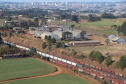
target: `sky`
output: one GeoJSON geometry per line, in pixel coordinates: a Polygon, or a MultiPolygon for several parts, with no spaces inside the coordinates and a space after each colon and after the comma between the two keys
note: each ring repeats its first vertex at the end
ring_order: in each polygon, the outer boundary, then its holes
{"type": "Polygon", "coordinates": [[[125,1],[123,0],[0,0],[0,1],[11,2],[112,2],[125,1]]]}

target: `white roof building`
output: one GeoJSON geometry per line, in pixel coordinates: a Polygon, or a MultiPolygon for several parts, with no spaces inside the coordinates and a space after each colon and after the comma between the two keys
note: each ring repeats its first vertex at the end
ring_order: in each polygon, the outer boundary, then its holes
{"type": "Polygon", "coordinates": [[[115,35],[112,35],[108,36],[108,38],[111,42],[112,40],[112,39],[116,37],[115,35]]]}
{"type": "Polygon", "coordinates": [[[51,36],[51,38],[55,38],[57,40],[61,40],[62,36],[61,38],[60,33],[58,34],[57,32],[57,35],[55,31],[55,33],[51,32],[44,32],[40,35],[41,39],[44,39],[46,35],[47,36],[51,36]]]}
{"type": "MultiPolygon", "coordinates": [[[[42,40],[43,38],[44,40],[45,36],[51,36],[51,38],[55,38],[57,40],[61,40],[63,32],[64,31],[56,30],[52,32],[46,32],[48,31],[43,32],[40,36],[42,40]]],[[[70,30],[68,31],[72,33],[72,36],[70,36],[70,39],[80,39],[81,37],[80,33],[82,32],[80,31],[74,31],[70,30]]],[[[86,35],[83,36],[86,38],[88,38],[88,36],[86,35]]]]}

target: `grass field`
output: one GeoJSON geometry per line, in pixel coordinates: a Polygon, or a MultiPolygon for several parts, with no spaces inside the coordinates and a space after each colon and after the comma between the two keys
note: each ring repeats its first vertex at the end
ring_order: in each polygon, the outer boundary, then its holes
{"type": "Polygon", "coordinates": [[[30,79],[20,80],[8,82],[2,83],[0,84],[93,84],[89,82],[80,78],[78,78],[78,77],[71,74],[61,74],[57,75],[48,77],[38,78],[30,79]]]}
{"type": "Polygon", "coordinates": [[[5,80],[17,78],[26,77],[32,76],[43,75],[51,73],[56,69],[54,67],[50,65],[37,60],[32,58],[19,58],[17,59],[6,59],[0,60],[0,81],[5,80]]]}
{"type": "MultiPolygon", "coordinates": [[[[69,23],[68,22],[69,26],[73,24],[74,24],[76,29],[77,28],[84,30],[92,30],[98,32],[109,34],[115,34],[114,29],[111,28],[112,24],[113,25],[121,26],[122,25],[125,20],[126,22],[126,18],[119,18],[117,19],[103,19],[100,21],[93,22],[89,22],[83,21],[85,22],[81,21],[79,22],[81,23],[69,23]]],[[[63,24],[65,27],[65,23],[61,22],[56,22],[59,24],[63,24]]],[[[122,35],[122,33],[119,33],[119,35],[122,35]]]]}

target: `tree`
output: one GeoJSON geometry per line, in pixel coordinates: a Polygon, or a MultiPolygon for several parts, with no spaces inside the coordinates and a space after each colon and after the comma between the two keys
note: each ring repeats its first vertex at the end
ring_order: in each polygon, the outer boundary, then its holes
{"type": "Polygon", "coordinates": [[[110,40],[108,39],[106,39],[105,42],[107,45],[107,47],[109,43],[110,45],[110,40]]]}
{"type": "Polygon", "coordinates": [[[48,50],[51,50],[52,46],[52,44],[50,43],[48,43],[48,50]]]}
{"type": "Polygon", "coordinates": [[[89,21],[93,22],[94,20],[93,16],[91,15],[93,14],[89,14],[89,16],[88,21],[89,21]]]}
{"type": "Polygon", "coordinates": [[[108,84],[105,80],[101,83],[104,84],[108,84]]]}
{"type": "Polygon", "coordinates": [[[31,55],[35,55],[37,53],[36,48],[32,47],[31,46],[29,53],[31,55]]]}
{"type": "Polygon", "coordinates": [[[96,17],[96,15],[94,18],[92,14],[90,14],[88,18],[88,21],[91,22],[97,21],[101,21],[101,18],[100,17],[96,17]]]}
{"type": "Polygon", "coordinates": [[[47,36],[48,37],[46,34],[44,39],[47,40],[47,36]]]}
{"type": "Polygon", "coordinates": [[[10,38],[12,36],[12,32],[10,30],[9,35],[10,38]]]}
{"type": "Polygon", "coordinates": [[[116,18],[113,14],[109,13],[102,13],[101,16],[101,18],[116,18]]]}
{"type": "Polygon", "coordinates": [[[63,31],[62,38],[62,39],[66,40],[64,39],[70,39],[72,35],[72,33],[68,31],[64,32],[63,31]]]}
{"type": "Polygon", "coordinates": [[[7,37],[7,32],[5,32],[4,35],[4,37],[7,37]]]}
{"type": "Polygon", "coordinates": [[[2,43],[2,37],[0,35],[0,46],[2,43]]]}
{"type": "Polygon", "coordinates": [[[121,30],[121,26],[118,26],[117,31],[120,32],[121,32],[122,28],[121,30]]]}
{"type": "Polygon", "coordinates": [[[47,46],[45,42],[42,44],[42,49],[45,49],[47,46]]]}
{"type": "Polygon", "coordinates": [[[29,19],[27,23],[29,27],[31,27],[35,26],[34,22],[33,22],[30,20],[29,19]]]}
{"type": "Polygon", "coordinates": [[[93,60],[91,61],[95,60],[94,51],[92,51],[91,53],[90,51],[89,58],[89,59],[93,60]]]}
{"type": "Polygon", "coordinates": [[[77,53],[73,48],[71,54],[72,52],[72,55],[76,56],[77,54],[77,53]]]}
{"type": "Polygon", "coordinates": [[[80,35],[82,40],[83,39],[84,39],[85,34],[86,36],[86,31],[81,31],[80,35]]]}
{"type": "Polygon", "coordinates": [[[76,26],[73,24],[70,26],[73,28],[76,26]]]}
{"type": "Polygon", "coordinates": [[[111,28],[115,28],[113,29],[117,30],[117,25],[112,25],[111,28]]]}
{"type": "Polygon", "coordinates": [[[23,29],[24,28],[28,29],[28,25],[26,21],[21,21],[20,25],[23,29]]]}
{"type": "Polygon", "coordinates": [[[54,37],[52,40],[53,45],[55,42],[56,44],[56,39],[54,37]]]}
{"type": "Polygon", "coordinates": [[[51,35],[47,36],[47,42],[50,43],[51,43],[51,36],[49,36],[51,35]]]}
{"type": "Polygon", "coordinates": [[[99,63],[102,63],[104,60],[104,56],[98,51],[92,51],[89,55],[89,57],[88,55],[89,59],[93,60],[91,61],[95,60],[99,63]]]}
{"type": "Polygon", "coordinates": [[[37,27],[38,25],[38,18],[36,18],[35,17],[34,22],[35,25],[33,25],[37,27]]]}
{"type": "Polygon", "coordinates": [[[56,44],[56,48],[59,48],[64,47],[64,43],[58,42],[56,44]]]}
{"type": "Polygon", "coordinates": [[[9,15],[7,18],[7,21],[11,21],[12,19],[9,15]]]}
{"type": "Polygon", "coordinates": [[[71,15],[71,20],[76,22],[77,24],[79,20],[78,16],[74,15],[72,17],[71,15]]]}
{"type": "Polygon", "coordinates": [[[108,68],[112,63],[113,62],[111,56],[109,56],[106,58],[106,62],[105,63],[108,68]]]}
{"type": "Polygon", "coordinates": [[[2,55],[2,49],[0,49],[0,58],[2,55]]]}
{"type": "Polygon", "coordinates": [[[119,68],[123,70],[126,66],[126,55],[125,55],[123,56],[122,56],[118,62],[116,64],[116,68],[118,68],[119,70],[119,68]]]}
{"type": "Polygon", "coordinates": [[[97,57],[95,58],[97,62],[101,64],[104,60],[104,56],[98,51],[96,51],[95,56],[97,57]]]}
{"type": "Polygon", "coordinates": [[[120,31],[124,34],[122,35],[126,36],[126,21],[122,24],[121,29],[120,31]]]}

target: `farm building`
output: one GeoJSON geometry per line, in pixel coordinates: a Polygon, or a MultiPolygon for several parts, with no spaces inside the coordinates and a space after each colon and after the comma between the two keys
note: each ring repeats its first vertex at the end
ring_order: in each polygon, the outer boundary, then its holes
{"type": "MultiPolygon", "coordinates": [[[[72,33],[72,35],[71,39],[80,39],[81,37],[80,33],[82,32],[80,31],[70,31],[70,30],[68,31],[72,33]]],[[[84,38],[88,38],[88,37],[85,33],[84,38]]]]}
{"type": "Polygon", "coordinates": [[[108,39],[112,42],[112,39],[116,37],[115,35],[111,35],[107,37],[109,38],[108,39]]]}
{"type": "Polygon", "coordinates": [[[34,31],[33,33],[34,37],[40,37],[40,35],[44,32],[42,31],[34,31]]]}
{"type": "Polygon", "coordinates": [[[112,42],[113,42],[121,44],[126,44],[125,40],[122,38],[114,35],[110,35],[109,37],[108,35],[108,39],[112,42]]]}
{"type": "Polygon", "coordinates": [[[71,41],[70,44],[72,44],[74,46],[97,46],[101,45],[100,41],[95,40],[93,41],[71,41]]]}
{"type": "Polygon", "coordinates": [[[41,39],[44,39],[46,35],[47,36],[51,36],[51,38],[55,38],[57,40],[61,40],[61,37],[59,33],[59,35],[52,32],[44,32],[40,35],[41,39]]]}
{"type": "Polygon", "coordinates": [[[121,44],[126,44],[125,40],[123,38],[119,37],[116,37],[112,39],[112,42],[115,42],[121,44]]]}
{"type": "Polygon", "coordinates": [[[53,30],[53,34],[57,34],[59,36],[55,39],[61,40],[63,32],[59,30],[55,30],[54,32],[53,30]]]}

